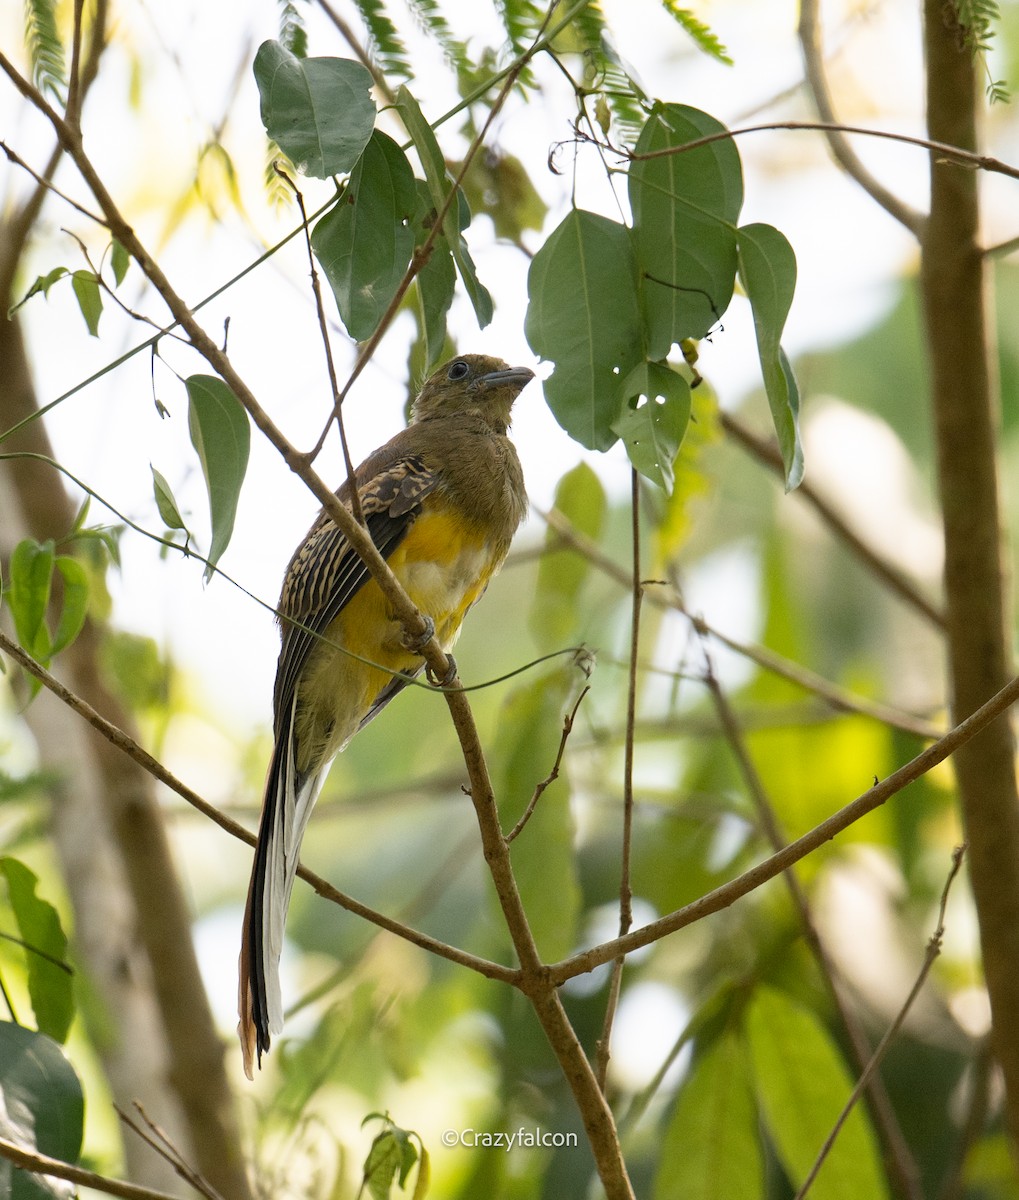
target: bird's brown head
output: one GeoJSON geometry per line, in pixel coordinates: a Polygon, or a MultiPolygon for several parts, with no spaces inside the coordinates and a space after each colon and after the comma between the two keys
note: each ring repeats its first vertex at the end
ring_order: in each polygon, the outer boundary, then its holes
{"type": "Polygon", "coordinates": [[[511,368],[501,359],[475,354],[466,354],[449,361],[431,375],[422,388],[414,404],[412,420],[416,423],[460,413],[478,414],[498,432],[505,432],[509,425],[512,406],[518,394],[535,375],[526,367],[511,368]]]}

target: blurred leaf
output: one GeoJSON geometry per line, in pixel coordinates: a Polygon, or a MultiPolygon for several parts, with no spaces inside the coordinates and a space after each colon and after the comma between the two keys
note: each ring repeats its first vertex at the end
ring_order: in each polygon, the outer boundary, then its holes
{"type": "Polygon", "coordinates": [[[532,349],[540,358],[555,362],[554,372],[544,383],[545,397],[558,423],[585,447],[605,451],[618,439],[611,426],[624,407],[619,385],[642,359],[642,319],[637,291],[636,268],[629,231],[620,224],[593,213],[573,209],[545,242],[532,261],[528,275],[529,303],[525,320],[525,334],[532,349]]]}
{"type": "MultiPolygon", "coordinates": [[[[394,1183],[398,1183],[402,1192],[413,1168],[419,1157],[414,1141],[417,1135],[395,1125],[387,1115],[373,1113],[364,1119],[362,1126],[370,1120],[382,1118],[385,1127],[375,1138],[364,1163],[362,1190],[366,1188],[373,1200],[390,1200],[394,1183]]],[[[423,1160],[414,1194],[415,1200],[426,1194],[429,1169],[423,1160]]]]}
{"type": "MultiPolygon", "coordinates": [[[[755,1089],[770,1139],[794,1188],[803,1183],[850,1094],[853,1085],[844,1062],[829,1033],[813,1012],[793,1002],[786,994],[770,987],[757,987],[745,1015],[755,1089]]],[[[811,1200],[881,1200],[889,1194],[874,1134],[864,1104],[856,1104],[849,1114],[811,1188],[811,1200]]]]}
{"type": "Polygon", "coordinates": [[[730,1030],[696,1054],[678,1095],[662,1140],[661,1155],[655,1179],[654,1200],[754,1200],[765,1195],[764,1165],[746,1047],[741,1036],[730,1030]]]}
{"type": "Polygon", "coordinates": [[[211,539],[205,578],[211,578],[216,564],[230,542],[240,491],[246,472],[250,446],[250,428],[247,414],[227,385],[216,376],[194,375],[185,380],[189,401],[189,432],[203,469],[210,501],[211,539]]]}
{"type": "Polygon", "coordinates": [[[276,41],[265,41],[256,53],[253,69],[260,96],[262,121],[269,137],[277,143],[301,172],[319,179],[351,171],[366,146],[374,127],[376,108],[370,94],[371,74],[361,63],[339,58],[299,58],[276,41]]]}
{"type": "Polygon", "coordinates": [[[87,614],[89,595],[89,585],[87,573],[81,562],[68,556],[58,556],[55,560],[55,566],[63,577],[62,602],[60,615],[50,654],[55,655],[72,643],[81,631],[87,614]]]}
{"type": "Polygon", "coordinates": [[[111,247],[111,265],[116,285],[119,286],[125,278],[130,265],[130,256],[127,250],[117,239],[113,239],[111,247]]]}
{"type": "Polygon", "coordinates": [[[25,0],[25,45],[32,68],[33,82],[40,91],[47,92],[61,105],[65,104],[66,97],[67,77],[64,50],[59,33],[56,16],[57,0],[25,0]]]}
{"type": "Polygon", "coordinates": [[[153,490],[158,512],[165,525],[170,529],[177,529],[187,532],[187,528],[180,514],[178,505],[168,482],[163,475],[150,464],[150,468],[153,479],[153,490]]]}
{"type": "MultiPolygon", "coordinates": [[[[540,559],[528,624],[540,650],[547,652],[564,647],[574,635],[584,614],[579,602],[581,589],[590,572],[590,563],[584,555],[570,548],[552,549],[558,542],[558,535],[550,526],[545,533],[545,550],[540,559]]],[[[568,519],[575,528],[594,540],[599,540],[604,527],[607,505],[604,489],[598,477],[591,467],[582,462],[561,478],[555,493],[554,507],[568,519]]]]}
{"type": "MultiPolygon", "coordinates": [[[[567,782],[562,775],[544,790],[526,826],[511,845],[513,867],[522,899],[538,947],[547,962],[563,957],[573,948],[581,900],[573,844],[574,832],[567,782]]],[[[580,671],[573,664],[555,667],[513,691],[502,707],[498,723],[498,737],[491,756],[492,780],[503,828],[508,832],[525,811],[537,785],[551,773],[559,747],[567,707],[577,694],[580,671]]]]}
{"type": "Polygon", "coordinates": [[[792,369],[781,347],[780,340],[795,290],[796,264],[794,253],[785,236],[768,224],[752,224],[739,229],[739,266],[740,276],[753,310],[755,328],[765,387],[784,462],[786,492],[794,489],[802,480],[804,466],[802,445],[798,428],[799,395],[792,369]]]}
{"type": "Polygon", "coordinates": [[[414,232],[410,223],[416,204],[416,186],[410,165],[400,147],[388,136],[376,130],[353,170],[349,184],[337,203],[316,223],[311,242],[335,297],[339,312],[350,336],[359,342],[368,338],[376,329],[407,269],[414,244],[414,232]]]}
{"type": "Polygon", "coordinates": [[[472,210],[491,217],[497,237],[518,242],[525,230],[541,231],[548,208],[536,189],[522,163],[515,156],[488,151],[476,156],[463,182],[463,188],[472,210]]]}
{"type": "Polygon", "coordinates": [[[36,894],[38,879],[32,871],[18,860],[8,856],[0,857],[0,872],[6,879],[9,898],[25,949],[28,972],[28,989],[38,1029],[60,1043],[64,1043],[74,1015],[72,976],[65,962],[67,943],[56,908],[36,894]]]}
{"type": "MultiPolygon", "coordinates": [[[[9,1022],[0,1022],[0,1136],[43,1154],[72,1163],[77,1163],[82,1144],[84,1101],[79,1079],[57,1044],[45,1035],[28,1030],[9,1022]]],[[[65,1200],[75,1194],[74,1184],[53,1178],[35,1175],[15,1168],[9,1161],[0,1159],[0,1194],[14,1200],[65,1200]]]]}
{"type": "Polygon", "coordinates": [[[117,689],[132,711],[142,711],[167,706],[171,665],[161,657],[159,645],[153,638],[113,628],[105,630],[101,649],[104,672],[108,673],[117,689]]]}
{"type": "Polygon", "coordinates": [[[15,548],[11,555],[9,571],[10,580],[6,598],[14,620],[17,637],[23,648],[40,661],[49,660],[51,641],[45,621],[50,596],[55,557],[54,542],[39,543],[31,539],[24,539],[15,548]]]}
{"type": "MultiPolygon", "coordinates": [[[[436,214],[442,212],[452,185],[438,141],[414,97],[402,84],[397,93],[397,106],[420,159],[436,214]]],[[[469,223],[461,219],[460,195],[445,213],[442,230],[474,310],[480,328],[484,328],[492,321],[493,303],[488,289],[478,280],[475,267],[461,232],[469,223]]]]}
{"type": "Polygon", "coordinates": [[[37,277],[20,301],[11,306],[8,313],[9,317],[31,298],[40,293],[48,297],[49,290],[55,283],[69,274],[68,269],[62,266],[58,266],[46,274],[37,277]]]}
{"type": "Polygon", "coordinates": [[[78,270],[72,274],[72,288],[89,332],[93,336],[98,336],[98,326],[103,308],[103,304],[98,279],[92,271],[78,270]]]}
{"type": "Polygon", "coordinates": [[[633,218],[635,247],[642,284],[649,360],[665,360],[675,342],[705,336],[719,320],[731,301],[737,267],[736,222],[744,199],[740,158],[732,139],[723,139],[686,152],[666,153],[702,137],[724,132],[725,127],[711,116],[687,106],[656,104],[639,137],[635,152],[660,156],[634,161],[629,169],[629,193],[633,218]]]}
{"type": "Polygon", "coordinates": [[[681,375],[662,363],[641,363],[630,372],[623,384],[622,394],[629,403],[611,427],[623,442],[632,465],[643,475],[669,494],[674,481],[673,465],[689,421],[691,401],[689,385],[681,375]]]}
{"type": "Polygon", "coordinates": [[[691,389],[691,415],[675,462],[673,488],[657,517],[654,530],[655,573],[676,562],[693,526],[694,500],[708,492],[713,485],[713,478],[702,462],[704,450],[721,439],[717,398],[706,384],[702,383],[699,387],[691,389]]]}

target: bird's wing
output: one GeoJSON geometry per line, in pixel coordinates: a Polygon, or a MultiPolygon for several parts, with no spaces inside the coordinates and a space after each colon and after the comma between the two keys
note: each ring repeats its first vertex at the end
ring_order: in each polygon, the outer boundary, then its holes
{"type": "MultiPolygon", "coordinates": [[[[285,920],[296,872],[304,830],[330,764],[326,763],[303,775],[295,764],[294,727],[298,682],[317,640],[371,576],[359,556],[327,514],[321,515],[288,568],[280,604],[283,633],[274,698],[275,745],[269,767],[245,917],[240,966],[239,1025],[246,1074],[251,1077],[254,1059],[269,1047],[270,1036],[283,1026],[278,970],[285,920]]],[[[389,558],[414,522],[421,502],[437,486],[438,476],[416,455],[393,458],[359,490],[367,530],[383,557],[389,558]]],[[[367,723],[406,683],[396,675],[385,686],[363,721],[367,723]]]]}
{"type": "MultiPolygon", "coordinates": [[[[336,525],[323,514],[296,555],[285,581],[279,609],[284,627],[274,695],[274,720],[277,732],[292,707],[296,685],[309,655],[320,637],[371,576],[363,562],[336,525]]],[[[366,527],[379,552],[388,559],[410,529],[423,499],[435,488],[439,478],[419,457],[410,455],[391,463],[360,489],[359,494],[366,527]]],[[[387,699],[400,690],[397,685],[387,699]]]]}

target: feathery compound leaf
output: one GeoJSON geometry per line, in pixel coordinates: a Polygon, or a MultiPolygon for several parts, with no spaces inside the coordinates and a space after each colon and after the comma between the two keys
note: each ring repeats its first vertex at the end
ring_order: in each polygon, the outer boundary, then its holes
{"type": "Polygon", "coordinates": [[[726,48],[710,28],[696,17],[689,9],[680,7],[672,0],[662,0],[663,7],[677,22],[704,53],[727,65],[732,65],[733,61],[726,48]]]}
{"type": "Polygon", "coordinates": [[[474,65],[468,57],[465,43],[455,36],[451,27],[441,12],[435,0],[406,0],[408,7],[417,18],[423,29],[438,43],[449,63],[458,70],[469,69],[474,65]]]}
{"type": "Polygon", "coordinates": [[[530,0],[495,0],[495,6],[502,20],[509,41],[515,51],[519,51],[532,40],[541,24],[544,14],[541,8],[530,0]]]}
{"type": "Polygon", "coordinates": [[[67,77],[63,47],[57,29],[55,14],[56,5],[55,0],[25,0],[25,41],[35,84],[42,92],[48,92],[61,103],[64,103],[67,77]]]}
{"type": "Polygon", "coordinates": [[[278,41],[297,58],[305,58],[307,54],[307,35],[303,15],[294,0],[283,0],[280,4],[279,34],[278,41]]]}
{"type": "Polygon", "coordinates": [[[370,50],[386,75],[409,79],[412,75],[408,54],[394,24],[385,12],[382,0],[354,0],[366,29],[370,50]]]}

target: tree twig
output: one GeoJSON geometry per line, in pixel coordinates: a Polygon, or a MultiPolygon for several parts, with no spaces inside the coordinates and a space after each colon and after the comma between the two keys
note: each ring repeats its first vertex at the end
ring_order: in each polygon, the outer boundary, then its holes
{"type": "Polygon", "coordinates": [[[885,1056],[892,1041],[900,1029],[910,1009],[923,987],[936,959],[940,954],[945,928],[945,916],[950,889],[961,867],[966,846],[962,845],[953,850],[951,867],[941,897],[937,927],[929,941],[923,964],[916,980],[903,1005],[882,1038],[858,1080],[803,1183],[797,1192],[794,1200],[804,1200],[838,1135],[856,1103],[885,1056]]]}
{"type": "Polygon", "coordinates": [[[0,1155],[22,1170],[35,1174],[55,1177],[126,1200],[178,1200],[171,1194],[134,1184],[113,1179],[59,1160],[27,1150],[0,1136],[0,1155]]]}
{"type": "Polygon", "coordinates": [[[222,1195],[203,1177],[199,1171],[188,1164],[178,1149],[164,1131],[147,1114],[142,1104],[135,1100],[134,1106],[144,1124],[144,1128],[118,1105],[114,1103],[114,1108],[121,1120],[138,1136],[143,1140],[158,1154],[171,1165],[178,1175],[194,1189],[209,1200],[223,1200],[222,1195]]]}

